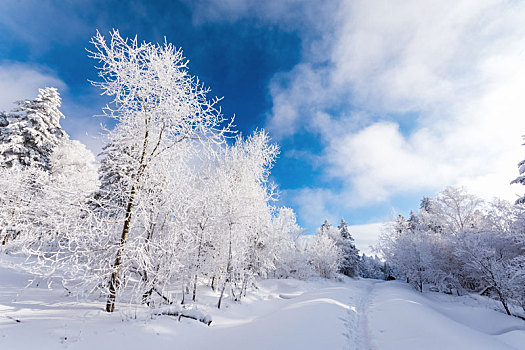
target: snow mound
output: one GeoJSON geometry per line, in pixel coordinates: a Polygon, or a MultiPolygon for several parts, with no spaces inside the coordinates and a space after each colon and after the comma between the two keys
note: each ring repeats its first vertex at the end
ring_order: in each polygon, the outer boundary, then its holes
{"type": "Polygon", "coordinates": [[[158,315],[162,315],[173,316],[178,317],[179,321],[180,321],[182,317],[197,320],[209,326],[212,322],[212,316],[207,313],[203,311],[198,309],[192,305],[187,306],[185,307],[181,307],[177,305],[172,305],[166,307],[160,308],[153,311],[153,314],[158,315]]]}
{"type": "Polygon", "coordinates": [[[368,324],[369,334],[373,347],[379,349],[478,349],[522,349],[525,342],[525,322],[517,318],[508,316],[491,308],[488,299],[484,303],[468,296],[458,297],[432,293],[426,293],[422,294],[399,282],[379,283],[372,293],[368,306],[368,324]]]}

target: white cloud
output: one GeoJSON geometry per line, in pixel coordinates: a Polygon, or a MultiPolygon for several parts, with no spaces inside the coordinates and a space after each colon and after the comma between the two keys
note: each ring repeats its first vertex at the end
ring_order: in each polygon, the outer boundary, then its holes
{"type": "MultiPolygon", "coordinates": [[[[276,136],[285,137],[301,130],[320,135],[323,141],[322,162],[327,165],[326,174],[343,185],[339,195],[325,189],[305,189],[295,200],[305,213],[317,213],[318,221],[326,210],[322,205],[342,195],[349,199],[345,208],[366,205],[425,190],[432,194],[447,185],[464,185],[483,197],[498,196],[511,199],[524,189],[510,187],[509,183],[517,174],[516,163],[523,158],[524,150],[520,147],[521,135],[525,133],[525,3],[509,1],[363,1],[343,1],[338,11],[332,13],[334,23],[327,27],[321,46],[330,48],[326,53],[329,62],[303,55],[303,61],[288,73],[282,73],[272,82],[271,91],[274,105],[267,124],[276,136]]],[[[315,46],[319,43],[314,40],[309,46],[315,46]]]]}
{"type": "Polygon", "coordinates": [[[360,250],[360,252],[370,256],[371,255],[376,255],[377,253],[374,249],[377,245],[379,241],[379,237],[383,231],[385,223],[371,223],[373,224],[357,225],[350,225],[349,230],[353,238],[354,238],[356,247],[360,250]]]}
{"type": "Polygon", "coordinates": [[[38,66],[14,63],[5,63],[0,65],[0,110],[5,111],[9,111],[15,107],[14,102],[19,100],[35,98],[38,94],[38,89],[45,87],[56,87],[61,91],[66,88],[66,84],[52,72],[38,66]]]}
{"type": "MultiPolygon", "coordinates": [[[[320,20],[332,15],[338,6],[339,1],[311,1],[307,3],[302,0],[287,0],[271,1],[249,0],[239,0],[205,1],[183,0],[192,10],[192,17],[195,25],[200,25],[209,22],[228,22],[232,23],[239,20],[246,19],[255,20],[257,24],[276,26],[283,30],[292,31],[302,31],[303,38],[318,35],[322,35],[331,22],[320,20]]],[[[309,48],[305,51],[311,52],[309,48]]],[[[304,43],[308,45],[309,41],[304,43]]]]}
{"type": "MultiPolygon", "coordinates": [[[[269,87],[273,105],[267,116],[267,127],[275,139],[282,139],[300,132],[319,137],[323,148],[319,155],[309,157],[325,167],[326,187],[300,189],[288,192],[306,226],[315,227],[324,219],[364,206],[424,192],[431,195],[448,185],[464,185],[474,192],[485,197],[498,196],[514,199],[514,192],[523,192],[522,188],[513,188],[508,184],[517,174],[516,163],[523,158],[521,135],[525,133],[525,50],[525,2],[489,0],[380,1],[354,0],[307,2],[292,0],[266,2],[251,0],[228,0],[216,3],[190,2],[196,24],[211,21],[234,22],[243,18],[257,19],[261,25],[272,25],[298,34],[302,44],[301,61],[290,71],[277,73],[269,87]]],[[[302,150],[288,150],[287,154],[302,154],[302,150]]]]}
{"type": "Polygon", "coordinates": [[[331,205],[340,201],[341,196],[328,189],[318,188],[303,188],[298,190],[290,190],[286,191],[286,196],[297,205],[293,206],[297,212],[301,220],[301,225],[311,229],[309,233],[315,233],[315,230],[322,224],[325,219],[332,223],[338,222],[341,218],[338,213],[331,210],[331,205]]]}

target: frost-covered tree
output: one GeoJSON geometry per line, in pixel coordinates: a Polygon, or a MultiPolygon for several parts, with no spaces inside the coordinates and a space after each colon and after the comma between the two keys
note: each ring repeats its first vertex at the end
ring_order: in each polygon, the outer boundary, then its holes
{"type": "Polygon", "coordinates": [[[320,276],[326,278],[333,278],[339,272],[342,259],[342,252],[335,242],[340,233],[326,219],[318,230],[315,236],[314,242],[308,248],[311,264],[320,276]]]}
{"type": "Polygon", "coordinates": [[[67,135],[60,126],[60,119],[65,117],[60,111],[61,99],[56,88],[39,89],[39,95],[33,100],[26,100],[17,102],[18,106],[12,113],[4,114],[0,123],[0,167],[10,167],[18,165],[25,166],[35,166],[50,170],[50,155],[55,147],[67,139],[67,135]]]}
{"type": "Polygon", "coordinates": [[[458,237],[459,245],[455,253],[465,265],[465,270],[470,278],[474,280],[478,286],[476,290],[483,292],[494,293],[501,302],[507,314],[510,314],[508,303],[512,296],[513,280],[513,276],[514,272],[512,266],[513,260],[518,254],[514,253],[512,237],[507,236],[499,232],[492,232],[482,231],[480,232],[464,232],[458,237]]]}
{"type": "Polygon", "coordinates": [[[237,138],[235,145],[226,149],[224,161],[220,166],[218,175],[222,178],[220,185],[222,195],[221,216],[224,220],[224,227],[223,231],[229,233],[220,250],[227,253],[222,255],[225,259],[222,271],[219,275],[222,282],[221,295],[218,306],[220,307],[222,296],[227,285],[229,285],[231,295],[238,300],[253,276],[258,275],[266,275],[268,270],[272,268],[272,257],[265,251],[270,245],[268,234],[271,230],[271,209],[268,204],[273,198],[273,187],[268,181],[269,171],[278,153],[278,148],[269,142],[268,135],[264,132],[257,132],[245,140],[237,138]]]}
{"type": "Polygon", "coordinates": [[[98,171],[97,163],[94,155],[91,151],[87,149],[85,145],[76,140],[65,140],[56,146],[50,156],[50,174],[54,182],[58,182],[57,186],[61,187],[81,195],[85,197],[91,194],[99,188],[98,171]]]}
{"type": "Polygon", "coordinates": [[[310,261],[315,270],[321,277],[328,278],[334,278],[339,270],[339,266],[341,259],[341,253],[339,249],[336,245],[333,239],[326,235],[317,234],[313,244],[309,249],[310,261]]]}
{"type": "Polygon", "coordinates": [[[481,199],[474,195],[467,193],[464,188],[454,187],[448,187],[438,194],[435,199],[431,201],[432,214],[442,219],[443,229],[450,234],[458,233],[463,230],[468,230],[473,229],[479,226],[480,210],[483,203],[481,199]]]}
{"type": "Polygon", "coordinates": [[[55,219],[63,218],[73,224],[77,220],[68,215],[74,210],[78,214],[78,202],[82,201],[97,187],[96,168],[94,156],[79,141],[70,141],[68,135],[60,127],[60,118],[64,117],[59,110],[61,99],[56,89],[52,88],[41,89],[37,99],[18,102],[18,107],[14,112],[2,115],[0,122],[0,163],[2,170],[2,177],[6,182],[2,187],[5,191],[1,208],[4,234],[2,244],[11,243],[9,249],[19,248],[24,246],[33,248],[38,245],[42,247],[50,235],[58,236],[55,229],[55,219]]]}
{"type": "Polygon", "coordinates": [[[415,287],[420,291],[423,291],[423,287],[431,273],[432,261],[431,248],[428,242],[426,233],[417,229],[411,228],[409,222],[400,214],[397,220],[386,227],[386,233],[381,238],[380,244],[382,248],[382,252],[388,262],[392,265],[398,273],[397,278],[404,279],[415,287]]]}
{"type": "Polygon", "coordinates": [[[40,168],[34,167],[0,167],[0,245],[15,244],[18,251],[29,241],[33,241],[32,233],[34,232],[34,228],[40,225],[41,218],[36,207],[42,204],[42,187],[49,181],[49,173],[40,168]]]}
{"type": "Polygon", "coordinates": [[[325,220],[318,230],[318,234],[323,235],[327,235],[335,239],[338,235],[337,231],[335,231],[334,227],[330,224],[328,220],[325,219],[325,220]]]}
{"type": "Polygon", "coordinates": [[[484,214],[483,221],[483,227],[475,231],[467,231],[458,237],[455,253],[461,260],[464,265],[468,278],[473,281],[473,289],[492,295],[500,300],[506,312],[510,314],[508,303],[512,300],[522,304],[524,299],[522,283],[525,279],[525,272],[523,262],[525,255],[525,247],[523,237],[524,233],[519,221],[523,208],[513,206],[508,202],[496,199],[490,203],[484,214]]]}
{"type": "Polygon", "coordinates": [[[360,259],[359,264],[359,276],[364,278],[368,278],[386,280],[388,276],[390,276],[391,271],[387,263],[383,261],[377,256],[368,256],[365,254],[363,254],[360,259]]]}
{"type": "Polygon", "coordinates": [[[524,304],[523,284],[525,280],[524,259],[525,250],[522,220],[522,208],[500,200],[484,203],[479,199],[459,189],[448,188],[436,197],[425,199],[418,213],[412,212],[409,221],[401,217],[388,227],[381,241],[382,252],[388,263],[393,265],[397,278],[405,278],[420,291],[426,284],[440,291],[451,293],[476,292],[489,295],[500,301],[506,313],[510,314],[510,303],[524,304]]]}
{"type": "Polygon", "coordinates": [[[109,294],[106,310],[112,313],[120,280],[120,273],[123,256],[135,211],[136,198],[144,192],[150,191],[152,170],[165,154],[176,148],[180,149],[182,144],[200,141],[202,145],[223,143],[225,134],[229,132],[227,121],[216,107],[218,100],[208,100],[207,95],[209,89],[203,87],[199,80],[188,74],[187,62],[182,55],[182,51],[167,43],[161,45],[149,43],[139,43],[137,38],[124,40],[116,30],[111,33],[109,45],[99,32],[93,37],[91,43],[95,46],[90,56],[100,63],[99,70],[100,81],[93,84],[100,87],[105,95],[113,97],[113,102],[104,110],[107,116],[118,121],[120,125],[109,137],[112,142],[121,142],[127,138],[127,144],[133,151],[124,161],[132,171],[128,176],[127,187],[120,190],[126,194],[125,212],[120,235],[120,241],[113,265],[113,270],[109,279],[109,294]]]}
{"type": "Polygon", "coordinates": [[[345,275],[351,277],[357,276],[358,270],[358,264],[360,259],[359,254],[359,250],[355,247],[354,240],[349,231],[346,221],[342,218],[340,223],[337,228],[339,232],[339,236],[337,240],[336,239],[336,244],[341,251],[342,257],[340,264],[340,272],[345,275]]]}
{"type": "Polygon", "coordinates": [[[114,129],[106,134],[106,143],[103,147],[99,156],[101,160],[98,174],[100,183],[100,187],[94,194],[91,204],[94,208],[100,210],[102,215],[113,217],[118,217],[124,213],[129,199],[129,192],[132,186],[129,182],[135,170],[134,160],[138,157],[140,139],[139,142],[126,132],[127,125],[117,124],[114,129]]]}
{"type": "Polygon", "coordinates": [[[273,225],[273,233],[274,237],[272,241],[274,250],[272,253],[275,269],[274,273],[276,277],[283,278],[292,277],[305,279],[313,275],[314,273],[311,267],[308,263],[308,253],[301,241],[303,237],[301,228],[297,225],[295,213],[289,208],[279,208],[272,221],[273,225]]]}
{"type": "MultiPolygon", "coordinates": [[[[516,183],[520,184],[525,185],[525,159],[518,163],[519,176],[510,183],[512,184],[516,184],[516,183]]],[[[518,198],[515,203],[518,204],[525,204],[525,195],[523,195],[518,198]]],[[[525,134],[523,137],[525,141],[525,134]]]]}

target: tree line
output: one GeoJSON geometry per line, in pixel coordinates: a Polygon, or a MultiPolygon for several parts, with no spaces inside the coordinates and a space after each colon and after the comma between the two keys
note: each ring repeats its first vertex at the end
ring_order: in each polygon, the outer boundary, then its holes
{"type": "Polygon", "coordinates": [[[0,114],[0,247],[6,253],[27,256],[27,262],[21,267],[44,276],[59,277],[65,288],[80,295],[98,293],[105,298],[107,312],[114,312],[116,301],[140,303],[155,307],[161,304],[184,303],[198,300],[200,288],[211,288],[216,294],[219,309],[225,296],[240,301],[258,278],[307,278],[312,276],[333,277],[339,272],[356,277],[359,256],[345,222],[335,229],[326,223],[312,243],[306,245],[292,209],[276,206],[277,186],[269,180],[270,171],[280,151],[264,130],[257,130],[247,137],[236,134],[232,120],[221,113],[218,98],[208,99],[209,89],[189,73],[182,51],[167,42],[161,45],[122,38],[118,31],[113,31],[107,41],[99,32],[92,39],[89,54],[97,63],[99,80],[92,83],[112,100],[104,109],[105,116],[116,121],[116,126],[104,134],[105,144],[97,162],[93,154],[80,142],[71,140],[59,124],[62,118],[60,94],[53,88],[42,88],[34,100],[20,101],[14,111],[0,114]]]}
{"type": "MultiPolygon", "coordinates": [[[[511,304],[520,306],[525,311],[525,210],[522,197],[514,204],[498,199],[487,202],[467,192],[461,188],[448,187],[433,198],[423,198],[419,210],[411,213],[407,219],[400,214],[394,222],[386,226],[380,242],[380,249],[386,261],[393,269],[392,274],[411,284],[420,291],[431,290],[460,295],[471,292],[487,295],[499,300],[506,313],[511,315],[511,304]]],[[[523,181],[521,176],[517,181],[523,181]]]]}

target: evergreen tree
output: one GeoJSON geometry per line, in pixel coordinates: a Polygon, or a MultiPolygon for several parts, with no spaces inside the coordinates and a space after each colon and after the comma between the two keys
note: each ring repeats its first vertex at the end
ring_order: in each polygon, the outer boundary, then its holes
{"type": "Polygon", "coordinates": [[[91,203],[92,207],[103,215],[115,218],[124,215],[126,203],[129,199],[129,194],[131,190],[131,178],[138,167],[133,160],[139,157],[138,153],[140,148],[139,142],[134,139],[128,131],[122,130],[125,126],[118,124],[106,137],[108,142],[103,148],[99,156],[101,158],[99,172],[100,189],[94,193],[94,197],[91,203]]]}
{"type": "Polygon", "coordinates": [[[56,146],[67,139],[67,135],[60,125],[60,119],[65,117],[60,111],[61,99],[56,88],[39,89],[39,95],[33,100],[17,101],[18,106],[13,112],[3,115],[0,119],[0,166],[9,168],[16,165],[29,166],[36,166],[50,171],[50,155],[56,146]]]}
{"type": "Polygon", "coordinates": [[[387,263],[382,261],[376,256],[368,256],[365,254],[363,254],[359,262],[359,276],[364,278],[368,278],[386,280],[390,273],[390,269],[387,263]]]}
{"type": "Polygon", "coordinates": [[[420,204],[420,210],[427,212],[431,212],[432,208],[432,203],[430,198],[425,196],[421,201],[420,204]]]}
{"type": "Polygon", "coordinates": [[[325,219],[324,223],[321,226],[319,230],[318,234],[323,235],[332,235],[333,226],[325,219]]]}
{"type": "MultiPolygon", "coordinates": [[[[520,184],[525,185],[525,159],[518,163],[519,174],[520,174],[517,178],[512,181],[511,184],[519,183],[520,184]]],[[[517,199],[515,203],[518,204],[524,204],[525,202],[525,195],[524,195],[517,199]]],[[[523,137],[525,141],[525,134],[523,137]]]]}
{"type": "Polygon", "coordinates": [[[359,260],[360,260],[359,254],[359,250],[355,247],[354,240],[349,231],[348,226],[344,219],[341,219],[341,224],[337,227],[339,231],[339,239],[335,242],[342,252],[342,260],[340,266],[340,272],[347,276],[352,277],[357,276],[359,260]]]}

